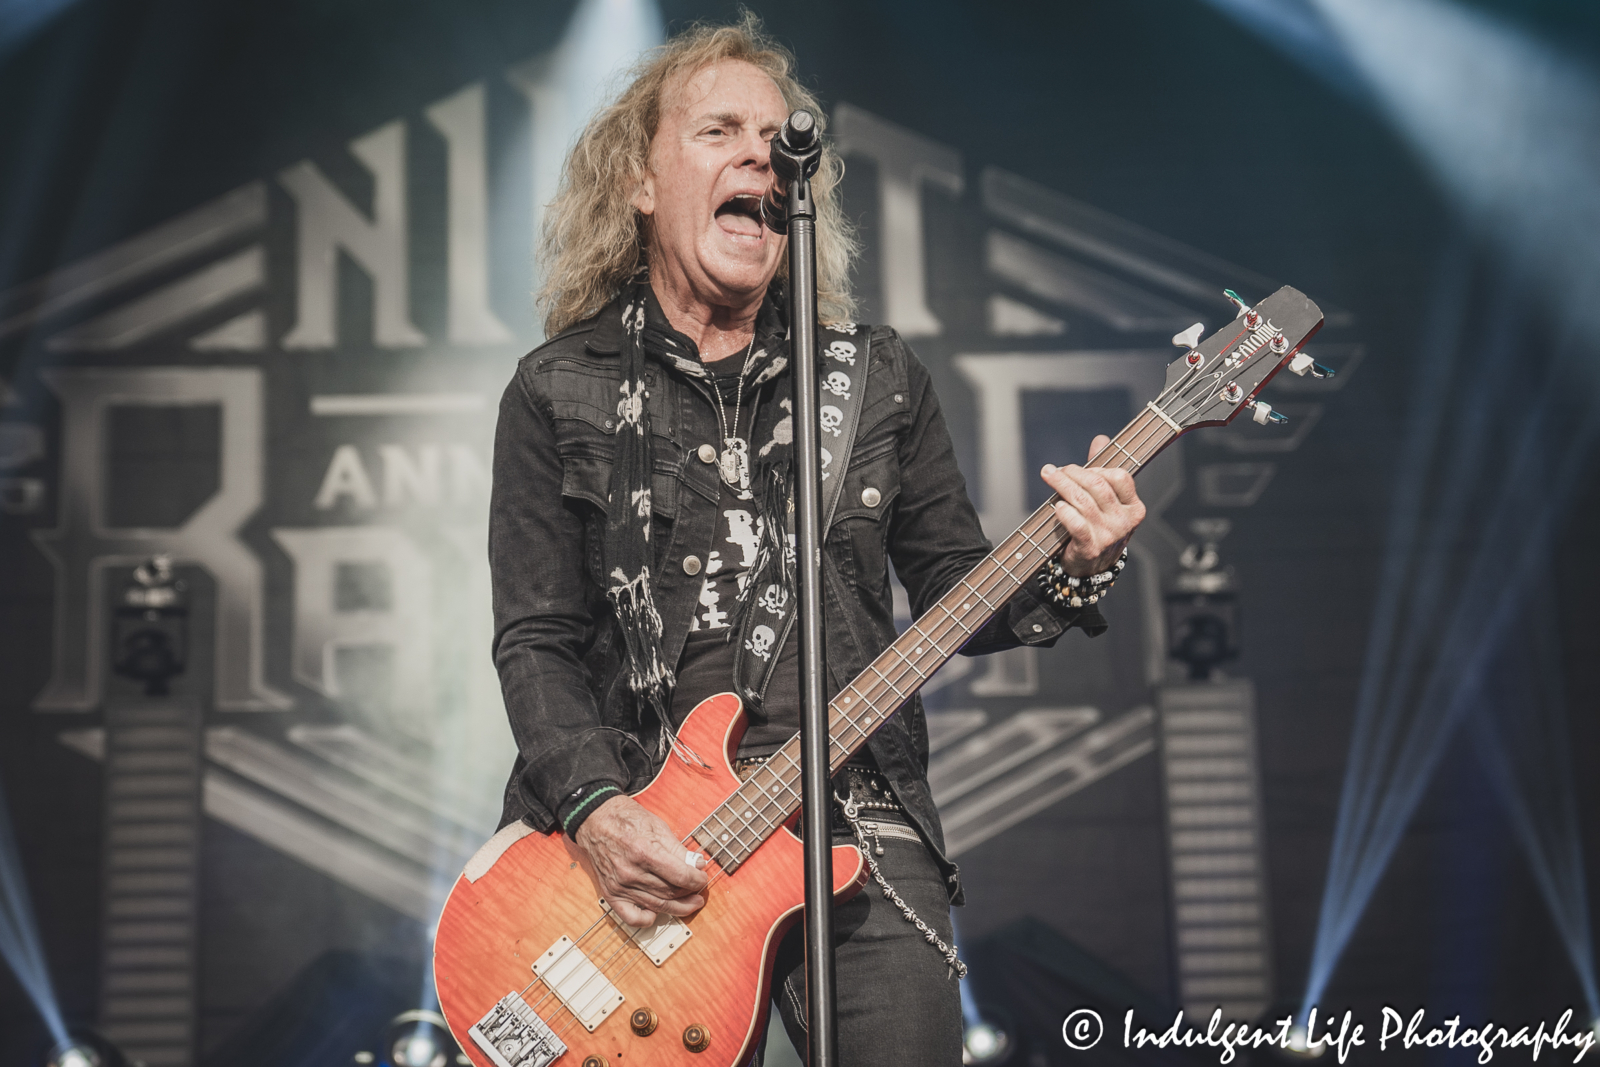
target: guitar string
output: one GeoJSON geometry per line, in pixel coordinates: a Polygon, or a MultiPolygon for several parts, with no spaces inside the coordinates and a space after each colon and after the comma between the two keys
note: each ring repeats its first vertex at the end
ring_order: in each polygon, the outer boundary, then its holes
{"type": "MultiPolygon", "coordinates": [[[[713,847],[728,854],[736,863],[742,862],[776,827],[787,820],[787,813],[777,820],[773,819],[771,810],[777,793],[777,788],[760,789],[761,801],[753,801],[742,788],[735,793],[746,813],[743,820],[731,809],[732,796],[705,818],[682,843],[686,844],[692,839],[707,839],[717,842],[713,847]],[[742,839],[753,827],[755,805],[761,808],[761,821],[766,824],[758,833],[754,843],[742,839]],[[714,819],[721,829],[721,834],[711,823],[714,819]]],[[[1144,465],[1153,453],[1142,458],[1133,454],[1133,450],[1143,451],[1152,439],[1165,433],[1154,412],[1142,412],[1090,461],[1089,465],[1114,466],[1120,469],[1136,470],[1144,465]],[[1109,463],[1097,464],[1112,448],[1123,454],[1109,463]],[[1123,443],[1124,434],[1129,436],[1128,442],[1123,443]]],[[[896,671],[891,680],[875,662],[870,667],[884,685],[903,702],[900,685],[908,676],[922,673],[901,648],[891,645],[891,649],[901,658],[901,663],[889,669],[896,671]]],[[[947,658],[942,649],[943,642],[954,630],[947,624],[954,623],[954,628],[972,631],[942,603],[936,606],[945,607],[947,618],[936,625],[945,628],[936,635],[922,630],[920,622],[912,628],[939,652],[939,659],[947,658]]],[[[1157,405],[1172,393],[1187,393],[1201,367],[1190,370],[1157,396],[1157,405]]],[[[857,720],[842,712],[838,717],[839,725],[855,729],[861,736],[858,741],[870,737],[857,720]]],[[[1200,395],[1190,400],[1186,407],[1193,410],[1210,400],[1214,389],[1201,389],[1200,395]]],[[[1017,577],[997,553],[983,562],[994,564],[1012,580],[1017,577]]],[[[1242,338],[1253,331],[1244,328],[1218,352],[1219,359],[1242,338]]],[[[1038,547],[1026,522],[1018,531],[1024,542],[1034,549],[1038,547]]],[[[980,600],[987,604],[986,592],[997,592],[997,587],[983,591],[974,590],[980,600]]],[[[779,781],[785,791],[792,796],[795,792],[788,781],[779,781]]],[[[877,702],[863,693],[869,707],[877,702]]],[[[876,689],[879,683],[869,683],[868,693],[876,689]]],[[[1178,417],[1188,417],[1185,410],[1178,417]]],[[[966,584],[971,585],[969,574],[966,584]]]]}
{"type": "MultiPolygon", "coordinates": [[[[777,819],[773,818],[772,807],[776,801],[782,806],[776,786],[758,790],[762,800],[753,802],[742,788],[735,794],[746,811],[743,825],[736,829],[729,825],[741,822],[736,812],[730,812],[731,820],[722,814],[732,804],[733,796],[703,821],[699,829],[706,829],[713,818],[734,838],[724,848],[736,862],[742,862],[778,826],[786,822],[793,809],[782,811],[777,819]],[[754,806],[759,806],[765,826],[755,831],[757,840],[751,843],[744,840],[746,833],[754,828],[754,806]]],[[[1155,412],[1143,412],[1089,461],[1088,466],[1116,467],[1127,470],[1138,470],[1153,456],[1154,450],[1142,457],[1134,455],[1132,450],[1143,452],[1153,439],[1164,435],[1163,422],[1155,412]],[[1123,455],[1103,464],[1097,462],[1113,450],[1123,455]]],[[[881,684],[902,703],[908,694],[902,693],[901,686],[909,675],[928,675],[922,663],[907,654],[898,642],[890,647],[902,661],[888,670],[894,671],[892,679],[876,661],[868,668],[878,675],[878,682],[870,681],[863,687],[854,682],[849,688],[860,695],[871,710],[877,702],[874,695],[881,684]]],[[[933,646],[937,657],[941,662],[956,651],[944,652],[943,643],[957,628],[970,636],[973,630],[942,601],[934,606],[945,609],[946,618],[933,624],[938,632],[931,632],[923,626],[932,609],[908,633],[933,646]]],[[[1016,576],[1004,559],[1015,547],[1009,537],[1003,545],[1004,552],[997,551],[980,566],[989,565],[990,569],[981,581],[988,587],[988,578],[998,578],[1001,571],[1013,582],[1016,576]]],[[[861,736],[853,742],[838,742],[842,746],[857,745],[871,735],[861,723],[877,716],[875,709],[870,715],[854,718],[840,708],[840,713],[831,724],[854,730],[861,736]]],[[[1178,417],[1185,417],[1214,398],[1215,388],[1204,388],[1188,398],[1183,410],[1176,412],[1178,417]]],[[[1200,368],[1194,368],[1158,395],[1158,402],[1174,392],[1188,394],[1193,384],[1192,379],[1200,368]]],[[[1036,515],[1011,535],[1047,558],[1052,553],[1042,551],[1030,528],[1036,515]]],[[[987,593],[993,593],[1006,583],[1004,578],[990,588],[972,591],[987,605],[987,593]]],[[[777,783],[790,798],[797,799],[792,784],[780,778],[777,783]]],[[[1220,358],[1241,337],[1252,331],[1244,330],[1219,353],[1220,358]]],[[[854,750],[846,746],[844,753],[831,762],[837,763],[847,758],[854,750]]],[[[785,753],[793,771],[793,754],[785,753]]],[[[964,584],[972,586],[970,574],[964,584]]],[[[1028,570],[1038,561],[1029,561],[1028,570]]],[[[711,826],[711,836],[715,836],[715,828],[711,826]]]]}
{"type": "MultiPolygon", "coordinates": [[[[728,850],[736,861],[741,862],[778,826],[787,821],[788,811],[775,821],[772,817],[771,807],[777,798],[777,788],[760,789],[761,801],[754,802],[744,793],[742,785],[737,794],[740,803],[746,810],[745,825],[735,829],[729,825],[730,820],[721,814],[732,804],[732,796],[708,816],[683,842],[702,837],[717,838],[716,828],[707,826],[714,819],[721,825],[725,835],[732,835],[728,850]],[[753,843],[745,842],[743,838],[754,818],[752,808],[754,803],[759,803],[764,827],[757,832],[758,840],[753,843]],[[709,834],[699,833],[703,830],[710,830],[709,834]]],[[[1155,413],[1146,411],[1138,416],[1089,461],[1090,466],[1104,466],[1135,471],[1147,463],[1153,453],[1142,458],[1133,454],[1134,450],[1142,452],[1153,438],[1160,436],[1165,432],[1155,413]],[[1113,449],[1123,454],[1111,462],[1102,464],[1096,463],[1113,449]],[[1129,434],[1129,438],[1124,444],[1123,437],[1129,434]]],[[[893,679],[886,677],[876,662],[870,667],[891,692],[900,697],[900,683],[910,674],[922,673],[910,660],[901,649],[890,646],[903,659],[893,679]]],[[[1197,367],[1188,371],[1174,383],[1161,391],[1156,400],[1157,405],[1172,393],[1187,393],[1193,384],[1193,380],[1201,368],[1197,367]]],[[[953,631],[949,627],[936,635],[922,630],[922,619],[913,628],[935,648],[941,660],[948,657],[942,650],[943,642],[953,631]]],[[[973,631],[942,602],[936,605],[945,609],[948,618],[935,625],[945,626],[948,622],[969,634],[973,631]]],[[[859,720],[851,719],[846,713],[839,716],[840,725],[854,729],[861,734],[861,741],[871,735],[861,727],[859,720]]],[[[1190,400],[1187,407],[1193,409],[1210,400],[1214,390],[1202,389],[1199,396],[1190,400]]],[[[1035,549],[1039,548],[1026,524],[1015,532],[1021,535],[1024,542],[1035,549]]],[[[1251,331],[1243,330],[1218,352],[1218,358],[1223,358],[1230,347],[1251,331]]],[[[1015,576],[997,554],[990,558],[1014,581],[1015,576]]],[[[792,797],[794,793],[791,783],[779,780],[778,784],[792,797]]],[[[740,823],[737,813],[730,813],[734,824],[740,823]]],[[[876,702],[863,693],[869,707],[876,702]]],[[[878,683],[869,683],[868,692],[876,688],[878,683]]],[[[979,599],[988,602],[983,592],[978,592],[979,599]]],[[[1179,417],[1188,417],[1186,411],[1179,413],[1179,417]]],[[[792,764],[793,760],[791,752],[788,757],[792,764]]]]}
{"type": "MultiPolygon", "coordinates": [[[[762,821],[767,824],[753,844],[741,840],[754,821],[755,802],[743,795],[743,786],[756,779],[755,774],[736,792],[746,810],[746,825],[735,831],[718,813],[730,803],[726,801],[702,823],[702,828],[714,815],[727,834],[734,835],[727,853],[740,864],[776,829],[787,821],[792,809],[783,813],[777,821],[772,820],[770,810],[772,804],[777,801],[778,786],[796,801],[800,799],[791,782],[776,770],[770,772],[774,783],[766,790],[762,791],[761,809],[762,821]]],[[[1133,420],[1094,457],[1089,460],[1087,466],[1113,467],[1136,471],[1148,462],[1148,458],[1141,459],[1133,454],[1134,449],[1142,451],[1152,438],[1161,436],[1162,429],[1153,412],[1145,412],[1133,420]],[[1113,449],[1123,454],[1110,462],[1102,464],[1097,462],[1113,449]],[[1123,435],[1131,433],[1127,444],[1121,443],[1123,435]],[[1146,425],[1138,426],[1142,420],[1146,425]],[[1132,466],[1124,466],[1125,461],[1132,466]]],[[[890,649],[896,652],[902,662],[888,669],[895,671],[894,679],[890,679],[877,665],[877,660],[869,667],[878,677],[878,681],[869,681],[864,691],[854,683],[846,689],[853,690],[867,704],[870,712],[866,719],[877,718],[875,691],[881,686],[897,697],[896,709],[911,694],[902,694],[900,684],[909,676],[932,674],[922,668],[923,657],[918,655],[916,660],[906,654],[903,650],[891,644],[890,649]]],[[[959,630],[969,636],[976,628],[965,625],[964,616],[957,616],[942,600],[933,606],[944,608],[946,618],[934,624],[939,630],[932,632],[922,629],[922,619],[908,631],[932,648],[941,663],[958,650],[959,646],[947,653],[943,649],[943,641],[959,630]]],[[[628,946],[633,946],[641,957],[647,955],[631,934],[623,930],[624,924],[613,913],[603,912],[601,917],[584,932],[570,947],[575,947],[586,940],[596,928],[605,924],[606,918],[611,920],[607,932],[621,934],[621,943],[604,964],[579,987],[580,991],[588,985],[596,975],[603,976],[605,971],[628,946]]],[[[991,564],[987,574],[978,580],[987,587],[992,579],[997,579],[993,585],[981,591],[973,586],[970,573],[963,581],[987,608],[988,602],[987,594],[996,593],[1009,581],[1016,582],[1016,577],[997,551],[978,565],[991,564]]],[[[837,719],[839,725],[855,730],[861,737],[855,741],[840,741],[836,743],[830,738],[830,769],[834,763],[833,754],[835,747],[844,749],[838,760],[847,760],[871,734],[861,724],[864,718],[852,718],[850,714],[840,709],[837,719]]],[[[1029,527],[1036,513],[1001,544],[1006,547],[1012,539],[1020,536],[1022,542],[1048,559],[1051,552],[1044,551],[1034,539],[1029,527]]],[[[1200,368],[1195,368],[1157,397],[1157,404],[1170,393],[1184,389],[1189,380],[1200,368]]],[[[1212,398],[1213,390],[1202,390],[1202,395],[1189,401],[1188,409],[1195,409],[1212,398]]],[[[787,744],[780,751],[788,762],[790,772],[800,771],[787,744]]],[[[570,1009],[566,1009],[573,1017],[563,1029],[563,1034],[581,1020],[570,1009]]],[[[707,884],[707,889],[726,872],[720,870],[707,884]]],[[[619,974],[619,978],[638,961],[633,958],[619,974]]],[[[552,988],[549,993],[539,999],[542,1005],[555,992],[552,988]]],[[[524,992],[542,979],[537,978],[524,988],[524,992]]],[[[696,833],[684,838],[683,844],[697,837],[696,833]]],[[[1025,548],[1018,558],[1025,558],[1028,552],[1025,548]]],[[[1238,340],[1223,348],[1220,356],[1238,340]]],[[[1177,417],[1187,417],[1187,412],[1177,413],[1177,417]]],[[[1007,546],[1005,555],[1013,550],[1007,546]]],[[[1239,337],[1251,331],[1242,331],[1239,337]]],[[[920,687],[920,682],[911,692],[920,687]]]]}
{"type": "MultiPolygon", "coordinates": [[[[736,811],[730,813],[731,819],[723,814],[736,798],[730,798],[702,824],[703,828],[714,820],[729,834],[739,839],[727,843],[721,849],[735,855],[741,850],[752,850],[752,844],[743,840],[748,831],[756,828],[748,825],[735,829],[730,823],[753,823],[755,807],[760,807],[764,827],[756,832],[761,840],[786,819],[788,812],[783,812],[780,818],[773,819],[773,806],[779,786],[791,799],[796,799],[791,782],[776,775],[776,783],[756,781],[756,791],[762,794],[760,801],[754,801],[742,787],[736,797],[746,813],[742,821],[736,811]]],[[[874,696],[881,685],[903,700],[905,695],[903,687],[908,675],[926,674],[919,662],[901,648],[890,646],[902,661],[886,670],[873,665],[872,671],[880,677],[878,682],[870,682],[864,687],[858,684],[848,687],[860,694],[869,707],[875,704],[874,696]]],[[[946,617],[927,626],[926,615],[902,640],[921,641],[933,646],[941,660],[948,657],[943,645],[958,630],[969,635],[974,630],[944,604],[946,617]]],[[[978,584],[985,588],[972,587],[972,575],[964,580],[982,600],[987,601],[987,594],[994,593],[1009,580],[1016,581],[1016,577],[1007,563],[1000,559],[989,559],[984,562],[990,565],[988,573],[978,578],[978,584]],[[992,589],[990,578],[998,581],[992,589]]],[[[839,706],[837,697],[834,710],[841,713],[835,716],[837,725],[855,730],[863,740],[869,735],[861,724],[863,718],[853,718],[839,706]]],[[[1049,554],[1034,539],[1030,523],[1026,523],[1017,532],[1022,542],[1047,558],[1049,554]]],[[[795,769],[792,750],[780,750],[789,765],[790,773],[795,769]]],[[[1142,448],[1147,441],[1138,441],[1133,447],[1142,448]]],[[[1003,548],[1010,553],[1012,537],[1003,548]]],[[[848,759],[848,746],[839,758],[848,759]]],[[[712,836],[717,836],[714,825],[710,828],[712,836]]],[[[1139,427],[1134,434],[1145,437],[1139,427]]],[[[1107,447],[1096,458],[1111,450],[1107,447]]],[[[864,718],[876,718],[875,713],[864,718]]],[[[846,747],[852,742],[842,742],[846,747]]]]}
{"type": "MultiPolygon", "coordinates": [[[[763,766],[708,817],[682,843],[702,837],[716,837],[716,829],[707,825],[714,819],[723,829],[722,838],[732,838],[724,843],[713,847],[738,863],[744,862],[793,812],[778,798],[779,788],[792,800],[799,800],[791,780],[778,771],[763,766]],[[734,796],[746,810],[742,826],[736,811],[730,810],[734,796]],[[760,801],[753,800],[744,790],[752,784],[761,795],[760,801]],[[763,773],[771,774],[770,783],[763,783],[757,776],[763,773]],[[763,828],[754,827],[758,807],[763,828]],[[753,830],[757,839],[753,843],[743,840],[753,830]],[[777,819],[772,816],[775,804],[781,810],[777,819]]],[[[1162,436],[1163,430],[1154,413],[1147,412],[1136,418],[1091,459],[1088,465],[1134,470],[1143,466],[1149,459],[1134,455],[1134,451],[1143,452],[1153,438],[1162,436]],[[1114,450],[1123,454],[1104,464],[1096,462],[1114,450]]],[[[881,685],[898,698],[897,705],[905,699],[901,686],[909,676],[929,673],[922,666],[921,657],[914,659],[901,648],[890,646],[900,658],[900,663],[889,668],[894,673],[892,678],[874,664],[872,670],[879,677],[877,682],[869,681],[864,690],[855,684],[850,687],[873,709],[877,703],[876,691],[881,685]]],[[[958,630],[969,636],[975,630],[941,601],[936,606],[944,608],[946,617],[925,630],[921,620],[908,632],[933,648],[941,662],[956,651],[944,652],[943,643],[958,630]]],[[[989,594],[997,593],[1009,581],[1016,582],[1016,576],[998,552],[983,562],[989,565],[988,572],[978,579],[981,590],[974,585],[971,574],[963,581],[987,607],[989,594]]],[[[836,717],[838,725],[855,730],[861,736],[855,741],[830,742],[830,758],[837,746],[845,751],[829,764],[844,760],[871,734],[862,726],[862,720],[840,709],[836,717]]],[[[1002,545],[1007,555],[1016,547],[1009,543],[1015,538],[1047,559],[1056,546],[1047,551],[1035,541],[1031,517],[1002,545]]],[[[1158,401],[1175,391],[1186,390],[1192,371],[1160,394],[1158,401]]],[[[779,751],[787,762],[790,775],[798,771],[793,752],[787,744],[779,751]]],[[[723,863],[708,882],[707,890],[726,873],[723,863]]],[[[1190,401],[1188,408],[1196,408],[1211,398],[1203,395],[1190,401]]],[[[636,961],[631,959],[624,971],[631,968],[636,961]]],[[[619,930],[621,922],[610,916],[619,930]]],[[[1019,556],[1026,559],[1027,552],[1025,548],[1019,556]]],[[[625,942],[633,943],[631,936],[625,936],[625,942]]],[[[877,718],[874,709],[868,718],[877,718]]],[[[1030,561],[1029,572],[1037,561],[1030,561]]]]}
{"type": "MultiPolygon", "coordinates": [[[[727,852],[734,853],[745,849],[744,857],[734,857],[742,861],[774,829],[786,822],[792,808],[775,821],[772,816],[772,806],[778,790],[772,787],[758,790],[762,795],[760,802],[753,802],[742,787],[703,821],[699,829],[705,829],[713,819],[720,824],[725,832],[737,839],[727,843],[727,852]],[[747,824],[736,829],[729,823],[753,823],[754,817],[748,814],[742,821],[735,811],[731,820],[721,814],[736,798],[747,812],[759,806],[765,827],[758,831],[759,840],[753,843],[743,841],[746,832],[754,827],[747,824]]],[[[890,669],[893,673],[892,678],[877,666],[876,660],[868,669],[879,676],[878,682],[869,681],[864,689],[856,682],[846,689],[857,692],[869,707],[877,702],[872,696],[880,685],[900,698],[897,703],[902,702],[908,694],[901,687],[908,677],[926,673],[918,661],[897,646],[898,642],[885,651],[893,650],[902,661],[890,669]]],[[[944,652],[943,643],[958,630],[969,636],[975,629],[941,602],[934,606],[945,608],[946,617],[932,624],[931,631],[923,625],[932,613],[932,607],[901,640],[913,636],[932,646],[941,661],[954,652],[944,652]]],[[[1089,461],[1089,465],[1120,466],[1126,461],[1120,457],[1110,463],[1100,464],[1096,462],[1112,450],[1125,451],[1128,446],[1142,451],[1154,436],[1159,436],[1162,424],[1149,412],[1143,412],[1118,434],[1119,440],[1133,431],[1126,446],[1118,445],[1115,440],[1089,461]]],[[[984,589],[972,588],[978,599],[987,603],[988,595],[997,593],[1000,587],[1017,580],[1010,566],[998,551],[978,566],[991,565],[989,573],[979,579],[984,589]],[[991,585],[992,577],[1000,580],[991,585]]],[[[1047,559],[1050,553],[1044,551],[1034,538],[1033,519],[1040,517],[1036,514],[1001,545],[1009,556],[1016,546],[1006,547],[1020,535],[1021,542],[1047,559]]],[[[841,709],[836,725],[856,730],[860,741],[871,735],[860,726],[860,721],[841,709]]],[[[792,798],[797,799],[791,783],[780,778],[777,784],[792,798]]],[[[691,834],[684,842],[699,836],[717,837],[716,828],[711,826],[709,835],[691,834]]],[[[792,752],[781,751],[794,769],[792,752]]],[[[973,575],[968,575],[963,582],[971,587],[973,575]]],[[[1143,464],[1135,457],[1127,455],[1128,460],[1143,464]]],[[[851,751],[847,749],[842,758],[847,759],[851,751]]],[[[1029,572],[1033,569],[1032,563],[1038,561],[1030,561],[1029,572]]],[[[875,711],[869,718],[877,717],[875,711]]]]}
{"type": "MultiPolygon", "coordinates": [[[[696,835],[715,840],[715,847],[741,862],[773,830],[787,820],[793,809],[788,803],[797,801],[792,775],[797,769],[792,747],[787,746],[778,753],[787,763],[788,776],[770,770],[763,779],[752,778],[701,825],[711,833],[696,835]],[[735,841],[721,842],[717,824],[735,841]],[[745,812],[743,817],[732,807],[736,799],[745,812]],[[753,842],[744,839],[753,832],[759,840],[753,842]],[[751,791],[760,794],[759,801],[750,795],[751,791]],[[755,808],[760,810],[759,828],[755,808]]],[[[897,696],[897,704],[907,696],[906,677],[926,674],[915,657],[897,647],[900,663],[887,668],[873,667],[880,680],[848,687],[872,707],[880,687],[897,696]]],[[[961,617],[944,605],[947,617],[929,624],[925,619],[908,637],[934,646],[942,660],[948,656],[943,644],[959,630],[966,637],[974,631],[961,617]]],[[[870,735],[860,723],[877,715],[853,717],[837,697],[832,709],[835,728],[856,730],[859,737],[850,741],[837,741],[833,747],[833,765],[848,758],[851,746],[870,735]]],[[[992,567],[986,575],[966,579],[970,592],[985,600],[1014,578],[1009,566],[992,567]]],[[[1024,542],[1039,551],[1040,547],[1029,529],[1022,530],[1024,542]]]]}

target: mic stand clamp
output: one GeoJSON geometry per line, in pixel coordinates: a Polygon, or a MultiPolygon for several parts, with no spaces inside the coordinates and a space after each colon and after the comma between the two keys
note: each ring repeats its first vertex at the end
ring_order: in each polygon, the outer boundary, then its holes
{"type": "Polygon", "coordinates": [[[797,109],[770,143],[770,164],[777,181],[762,202],[763,221],[772,232],[788,235],[790,340],[793,369],[798,609],[799,683],[802,753],[802,836],[804,843],[808,1062],[811,1067],[839,1067],[834,972],[832,891],[831,749],[825,705],[821,553],[822,545],[817,332],[816,215],[809,182],[820,165],[822,149],[814,115],[797,109]]]}

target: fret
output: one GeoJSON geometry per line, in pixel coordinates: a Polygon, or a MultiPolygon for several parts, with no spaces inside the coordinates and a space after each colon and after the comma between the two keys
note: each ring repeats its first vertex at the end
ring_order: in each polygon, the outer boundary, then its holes
{"type": "Polygon", "coordinates": [[[719,846],[727,846],[730,835],[736,835],[736,829],[728,825],[721,815],[723,808],[718,808],[712,812],[708,819],[715,818],[722,827],[722,835],[717,835],[713,832],[719,846]]]}
{"type": "Polygon", "coordinates": [[[973,586],[971,582],[971,574],[962,582],[991,613],[998,609],[988,601],[986,597],[973,586]]]}
{"type": "Polygon", "coordinates": [[[878,667],[876,660],[867,668],[874,672],[882,683],[897,697],[897,703],[904,701],[905,697],[893,683],[892,684],[878,667]]]}
{"type": "MultiPolygon", "coordinates": [[[[924,631],[917,630],[919,640],[917,647],[913,649],[913,655],[919,658],[918,671],[925,676],[931,673],[922,661],[926,661],[931,653],[934,660],[938,663],[942,663],[950,655],[942,646],[942,639],[924,631]]],[[[913,632],[909,629],[907,633],[913,632]]]]}
{"type": "Polygon", "coordinates": [[[999,568],[1010,578],[1014,581],[1018,581],[1015,574],[1010,568],[1005,560],[997,554],[992,557],[999,568]]]}
{"type": "MultiPolygon", "coordinates": [[[[763,823],[757,835],[757,840],[750,846],[752,851],[781,823],[782,818],[774,819],[768,808],[764,805],[756,810],[756,817],[763,823]]],[[[748,823],[754,829],[754,818],[748,823]]]]}
{"type": "Polygon", "coordinates": [[[1114,448],[1128,458],[1136,468],[1142,466],[1142,462],[1125,448],[1119,441],[1113,439],[1107,447],[1114,448]]]}
{"type": "Polygon", "coordinates": [[[1047,561],[1052,554],[1051,550],[1036,542],[1028,532],[1026,523],[1017,531],[1023,538],[1025,542],[1041,553],[1047,561]]]}
{"type": "Polygon", "coordinates": [[[782,786],[785,792],[797,803],[801,800],[801,796],[791,783],[779,776],[774,774],[775,781],[782,786]]]}
{"type": "Polygon", "coordinates": [[[1176,435],[1168,435],[1158,423],[1150,421],[1140,428],[1138,435],[1141,442],[1136,446],[1143,453],[1144,459],[1140,461],[1141,466],[1152,455],[1176,435]],[[1155,431],[1147,435],[1146,431],[1155,431]]]}
{"type": "MultiPolygon", "coordinates": [[[[911,656],[917,657],[919,661],[925,657],[926,649],[931,646],[936,652],[941,651],[936,640],[920,628],[920,624],[913,624],[896,642],[896,646],[913,637],[915,646],[912,650],[911,656]]],[[[923,673],[920,662],[913,667],[919,673],[923,673]]],[[[901,651],[902,659],[908,658],[901,651]]]]}
{"type": "Polygon", "coordinates": [[[974,632],[972,628],[967,626],[963,620],[963,618],[941,600],[935,606],[942,609],[946,614],[966,635],[970,635],[974,632]]]}
{"type": "Polygon", "coordinates": [[[840,729],[847,728],[853,729],[863,737],[867,737],[867,730],[861,728],[861,720],[840,715],[835,723],[840,729]]]}
{"type": "MultiPolygon", "coordinates": [[[[844,720],[841,725],[855,730],[859,736],[858,740],[864,741],[870,737],[870,732],[866,730],[857,722],[853,720],[844,720]]],[[[835,738],[837,744],[843,747],[846,743],[844,738],[835,738]]]]}

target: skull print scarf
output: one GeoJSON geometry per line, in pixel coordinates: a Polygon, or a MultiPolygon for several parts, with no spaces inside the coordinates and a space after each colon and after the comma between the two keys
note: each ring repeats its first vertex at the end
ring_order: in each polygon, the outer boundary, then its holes
{"type": "MultiPolygon", "coordinates": [[[[670,327],[651,289],[646,271],[632,279],[621,300],[624,335],[617,427],[604,539],[604,563],[608,596],[623,638],[626,680],[642,711],[647,706],[657,717],[666,743],[675,745],[668,712],[675,675],[662,650],[663,624],[652,594],[651,502],[652,451],[647,356],[713,388],[717,387],[690,340],[670,327]]],[[[742,614],[751,590],[777,582],[792,590],[792,561],[785,547],[790,490],[789,468],[792,433],[788,376],[781,376],[788,363],[781,310],[781,295],[776,286],[760,312],[746,375],[745,398],[757,410],[750,447],[755,459],[750,488],[760,529],[760,545],[736,613],[742,614]]]]}

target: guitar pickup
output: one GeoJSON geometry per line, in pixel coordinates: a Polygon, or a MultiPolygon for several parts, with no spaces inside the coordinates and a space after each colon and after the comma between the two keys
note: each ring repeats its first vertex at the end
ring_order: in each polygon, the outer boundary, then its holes
{"type": "Polygon", "coordinates": [[[615,915],[610,905],[603,899],[599,902],[602,908],[630,937],[656,966],[660,966],[692,936],[692,931],[680,920],[663,912],[656,913],[656,920],[648,926],[636,927],[628,925],[615,915]]]}
{"type": "Polygon", "coordinates": [[[473,1042],[498,1067],[547,1067],[567,1051],[565,1044],[516,992],[506,995],[481,1019],[469,1029],[468,1033],[473,1042]]]}
{"type": "Polygon", "coordinates": [[[590,1033],[624,1001],[624,997],[604,974],[567,936],[563,935],[531,966],[533,971],[590,1033]]]}

